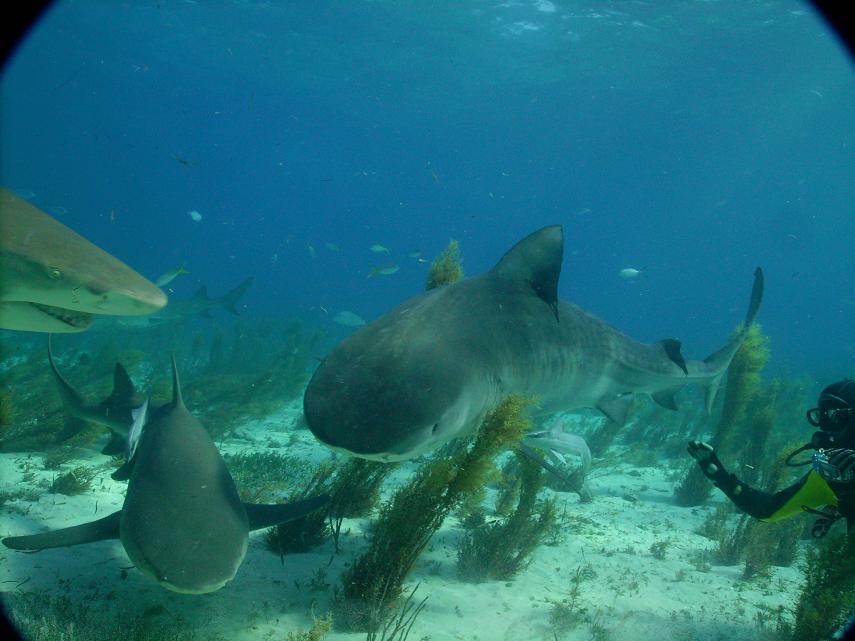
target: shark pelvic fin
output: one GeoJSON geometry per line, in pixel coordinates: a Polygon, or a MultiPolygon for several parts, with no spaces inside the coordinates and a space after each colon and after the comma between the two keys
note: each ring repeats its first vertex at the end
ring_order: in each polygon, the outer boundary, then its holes
{"type": "Polygon", "coordinates": [[[326,495],[315,497],[285,504],[244,504],[249,520],[250,530],[261,529],[300,518],[323,507],[329,503],[330,497],[326,495]]]}
{"type": "Polygon", "coordinates": [[[609,398],[601,398],[596,407],[600,411],[610,420],[621,426],[625,424],[631,402],[632,402],[632,396],[628,394],[609,398]]]}
{"type": "Polygon", "coordinates": [[[557,289],[563,258],[563,228],[559,225],[553,225],[537,231],[520,241],[509,250],[491,271],[494,275],[527,284],[537,296],[549,305],[558,320],[557,299],[557,289]]]}
{"type": "Polygon", "coordinates": [[[38,550],[75,545],[109,539],[119,538],[121,511],[117,511],[101,519],[88,523],[32,535],[3,538],[2,543],[8,548],[20,550],[38,550]]]}

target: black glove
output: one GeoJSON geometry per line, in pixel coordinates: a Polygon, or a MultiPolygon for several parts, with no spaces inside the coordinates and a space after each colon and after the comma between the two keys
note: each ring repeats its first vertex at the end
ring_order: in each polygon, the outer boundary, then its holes
{"type": "Polygon", "coordinates": [[[833,467],[837,471],[831,480],[839,482],[852,482],[855,478],[855,451],[843,448],[829,449],[824,452],[828,459],[828,465],[833,467]]]}
{"type": "Polygon", "coordinates": [[[697,461],[704,475],[718,485],[729,477],[713,447],[707,443],[698,441],[690,441],[687,448],[689,454],[697,461]]]}

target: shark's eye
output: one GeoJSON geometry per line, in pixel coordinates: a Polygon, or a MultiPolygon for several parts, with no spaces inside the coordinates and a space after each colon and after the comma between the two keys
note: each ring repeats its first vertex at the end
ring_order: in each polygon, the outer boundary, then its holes
{"type": "Polygon", "coordinates": [[[48,267],[48,273],[50,278],[56,280],[60,279],[62,276],[62,272],[59,268],[53,267],[48,267]]]}

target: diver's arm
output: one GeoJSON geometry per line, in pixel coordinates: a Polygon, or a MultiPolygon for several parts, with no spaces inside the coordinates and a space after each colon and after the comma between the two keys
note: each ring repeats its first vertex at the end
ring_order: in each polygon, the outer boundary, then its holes
{"type": "Polygon", "coordinates": [[[760,519],[764,519],[773,515],[787,503],[801,488],[808,476],[806,476],[787,488],[771,494],[752,488],[739,480],[736,475],[727,472],[710,444],[697,441],[691,441],[688,447],[689,452],[697,461],[703,473],[741,510],[751,516],[760,519]]]}

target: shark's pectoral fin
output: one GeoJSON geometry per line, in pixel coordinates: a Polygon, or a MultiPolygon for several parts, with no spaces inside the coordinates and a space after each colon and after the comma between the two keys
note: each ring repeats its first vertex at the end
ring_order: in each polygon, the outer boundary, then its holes
{"type": "Polygon", "coordinates": [[[676,393],[683,387],[678,385],[677,387],[671,388],[654,393],[650,395],[658,405],[671,410],[677,410],[678,408],[675,398],[676,393]]]}
{"type": "Polygon", "coordinates": [[[285,504],[244,504],[249,520],[250,530],[261,529],[300,518],[323,507],[329,503],[331,497],[324,495],[285,504]]]}
{"type": "Polygon", "coordinates": [[[40,550],[44,549],[69,546],[109,539],[119,538],[121,510],[100,519],[92,522],[33,535],[3,538],[2,543],[8,548],[20,550],[40,550]]]}
{"type": "Polygon", "coordinates": [[[112,456],[121,454],[126,450],[127,444],[126,439],[116,434],[112,434],[111,438],[101,451],[102,455],[112,456]]]}
{"type": "Polygon", "coordinates": [[[608,398],[601,398],[595,407],[602,412],[607,418],[621,426],[625,424],[630,405],[632,401],[632,396],[627,394],[608,398]]]}
{"type": "Polygon", "coordinates": [[[658,342],[662,347],[668,359],[675,363],[688,377],[688,371],[685,359],[681,352],[681,340],[670,338],[661,340],[658,342]]]}

